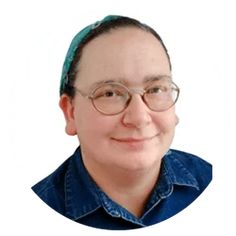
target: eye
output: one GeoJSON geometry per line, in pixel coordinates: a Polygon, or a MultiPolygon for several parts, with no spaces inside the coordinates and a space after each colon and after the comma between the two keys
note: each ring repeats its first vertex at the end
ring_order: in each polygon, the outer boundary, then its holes
{"type": "Polygon", "coordinates": [[[106,97],[111,97],[116,95],[116,93],[115,92],[110,90],[111,91],[104,91],[104,92],[103,96],[106,97]]]}
{"type": "Polygon", "coordinates": [[[168,91],[167,90],[167,88],[163,86],[154,86],[156,87],[152,87],[147,90],[147,93],[150,94],[158,94],[164,92],[168,91]]]}
{"type": "Polygon", "coordinates": [[[108,89],[110,90],[101,91],[101,92],[100,96],[108,98],[111,97],[116,97],[123,96],[123,93],[117,89],[108,89]]]}
{"type": "Polygon", "coordinates": [[[124,96],[125,92],[122,88],[111,88],[113,89],[109,89],[105,91],[104,96],[107,97],[124,96]]]}
{"type": "Polygon", "coordinates": [[[106,85],[99,88],[94,92],[93,97],[95,99],[116,99],[124,97],[126,93],[124,89],[124,88],[121,87],[116,85],[106,85]]]}

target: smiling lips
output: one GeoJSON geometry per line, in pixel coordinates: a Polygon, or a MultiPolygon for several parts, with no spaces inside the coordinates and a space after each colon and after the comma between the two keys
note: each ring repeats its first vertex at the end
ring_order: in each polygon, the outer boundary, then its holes
{"type": "Polygon", "coordinates": [[[146,146],[149,142],[150,141],[154,139],[157,135],[151,137],[137,138],[129,138],[131,137],[124,138],[112,138],[112,139],[116,144],[121,145],[121,147],[126,149],[127,150],[137,151],[141,151],[148,147],[146,146]]]}
{"type": "Polygon", "coordinates": [[[133,144],[138,143],[136,144],[141,143],[142,143],[146,141],[148,141],[152,139],[158,135],[155,135],[155,136],[143,138],[128,138],[130,137],[126,138],[111,138],[114,140],[121,143],[133,144]]]}

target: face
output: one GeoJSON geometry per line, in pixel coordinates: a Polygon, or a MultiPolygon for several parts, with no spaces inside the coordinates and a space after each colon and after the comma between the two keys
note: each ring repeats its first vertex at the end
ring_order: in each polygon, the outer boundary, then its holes
{"type": "MultiPolygon", "coordinates": [[[[128,107],[120,114],[109,116],[99,113],[93,106],[91,100],[84,97],[77,93],[71,104],[65,97],[61,97],[61,106],[65,114],[67,122],[67,134],[77,134],[85,162],[109,168],[120,168],[126,170],[147,170],[158,164],[168,150],[173,139],[176,122],[176,117],[174,107],[162,112],[156,112],[149,109],[143,101],[139,94],[134,94],[128,107]]],[[[76,79],[75,86],[86,93],[92,90],[98,82],[111,80],[125,84],[128,88],[143,89],[148,86],[146,79],[171,74],[167,56],[159,41],[151,34],[139,29],[127,27],[114,30],[98,37],[90,42],[84,47],[79,67],[79,72],[76,79]]]]}

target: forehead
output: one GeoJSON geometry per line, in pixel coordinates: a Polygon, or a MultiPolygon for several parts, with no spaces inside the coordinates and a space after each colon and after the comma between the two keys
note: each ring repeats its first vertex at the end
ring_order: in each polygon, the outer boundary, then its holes
{"type": "Polygon", "coordinates": [[[141,83],[143,78],[148,76],[163,75],[170,75],[169,62],[165,51],[160,42],[150,33],[140,29],[132,27],[122,27],[124,28],[115,29],[101,35],[91,41],[84,47],[79,65],[78,81],[81,83],[90,84],[101,80],[121,78],[131,83],[141,83]]]}

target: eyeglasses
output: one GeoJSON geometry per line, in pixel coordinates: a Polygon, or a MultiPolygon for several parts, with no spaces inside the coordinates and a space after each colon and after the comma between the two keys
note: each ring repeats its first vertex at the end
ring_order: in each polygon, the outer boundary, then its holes
{"type": "Polygon", "coordinates": [[[151,111],[160,112],[167,110],[173,106],[177,102],[179,95],[179,88],[169,77],[165,77],[152,82],[144,89],[140,89],[128,88],[122,84],[117,82],[105,82],[97,87],[88,94],[86,94],[74,86],[75,91],[79,92],[82,96],[91,100],[93,105],[96,110],[105,115],[115,115],[120,113],[124,111],[128,107],[130,102],[132,98],[132,94],[136,93],[141,95],[143,101],[151,111]]]}

